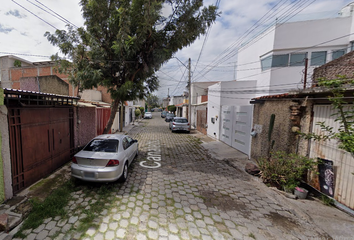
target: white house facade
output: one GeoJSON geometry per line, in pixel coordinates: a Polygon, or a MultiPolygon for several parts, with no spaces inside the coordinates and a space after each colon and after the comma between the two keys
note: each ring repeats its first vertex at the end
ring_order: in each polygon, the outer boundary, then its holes
{"type": "Polygon", "coordinates": [[[208,105],[207,110],[208,122],[207,135],[223,142],[233,147],[246,154],[250,157],[251,135],[252,125],[253,105],[250,104],[250,99],[255,98],[255,92],[251,90],[256,87],[256,81],[230,81],[226,82],[219,82],[213,85],[208,88],[208,105]]]}
{"type": "Polygon", "coordinates": [[[238,50],[237,71],[237,80],[253,80],[257,81],[257,96],[269,95],[288,92],[293,89],[302,89],[304,86],[304,82],[307,78],[307,86],[310,86],[313,69],[339,57],[353,50],[354,30],[354,26],[353,9],[354,3],[352,3],[342,9],[337,18],[320,19],[276,24],[265,32],[250,41],[238,50]],[[307,62],[307,73],[304,67],[307,62]]]}

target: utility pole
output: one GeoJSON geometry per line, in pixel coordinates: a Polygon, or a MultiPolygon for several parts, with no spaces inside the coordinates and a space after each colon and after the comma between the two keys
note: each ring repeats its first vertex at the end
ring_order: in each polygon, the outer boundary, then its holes
{"type": "Polygon", "coordinates": [[[307,82],[307,78],[308,66],[308,58],[305,58],[305,63],[304,78],[304,82],[303,89],[306,89],[307,82]]]}
{"type": "Polygon", "coordinates": [[[188,78],[189,90],[189,94],[188,109],[188,121],[190,125],[191,123],[191,102],[192,98],[191,93],[191,60],[189,57],[189,63],[188,67],[189,73],[188,78]]]}

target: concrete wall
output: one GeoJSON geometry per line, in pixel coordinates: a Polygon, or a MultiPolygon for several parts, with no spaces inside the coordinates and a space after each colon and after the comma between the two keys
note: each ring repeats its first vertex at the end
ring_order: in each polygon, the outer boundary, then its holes
{"type": "Polygon", "coordinates": [[[7,110],[6,106],[0,104],[0,146],[1,146],[0,153],[0,204],[5,200],[13,198],[12,187],[11,163],[10,147],[9,144],[9,133],[7,115],[7,110]]]}
{"type": "Polygon", "coordinates": [[[69,95],[69,84],[64,81],[58,77],[54,75],[48,75],[50,76],[34,77],[26,77],[20,78],[19,83],[20,81],[20,89],[23,90],[40,92],[56,94],[65,96],[69,95]]]}
{"type": "Polygon", "coordinates": [[[101,91],[93,90],[83,90],[81,97],[81,99],[83,99],[89,101],[97,101],[101,102],[102,100],[102,95],[101,91]]]}

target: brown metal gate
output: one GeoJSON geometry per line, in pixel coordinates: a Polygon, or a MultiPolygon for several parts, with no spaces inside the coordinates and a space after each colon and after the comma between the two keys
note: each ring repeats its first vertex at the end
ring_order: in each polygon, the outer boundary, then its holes
{"type": "Polygon", "coordinates": [[[16,193],[34,183],[40,179],[47,176],[52,172],[70,160],[70,156],[74,149],[73,111],[72,107],[65,107],[37,108],[30,107],[26,108],[9,108],[9,125],[11,156],[12,168],[13,192],[16,193]]]}
{"type": "Polygon", "coordinates": [[[207,110],[197,110],[197,130],[205,135],[207,134],[207,127],[206,129],[207,123],[207,110]]]}

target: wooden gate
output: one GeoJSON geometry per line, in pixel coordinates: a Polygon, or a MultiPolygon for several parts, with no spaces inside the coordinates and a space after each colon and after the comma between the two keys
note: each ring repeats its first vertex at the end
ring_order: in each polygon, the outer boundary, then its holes
{"type": "Polygon", "coordinates": [[[207,135],[207,127],[206,129],[207,123],[207,110],[197,110],[197,126],[196,126],[198,131],[205,135],[207,135]]]}
{"type": "Polygon", "coordinates": [[[42,178],[47,176],[52,172],[70,160],[70,156],[73,152],[74,148],[73,107],[60,107],[52,108],[42,107],[38,108],[34,107],[22,108],[9,108],[8,118],[9,122],[10,144],[12,171],[13,192],[16,193],[29,186],[42,178]]]}

